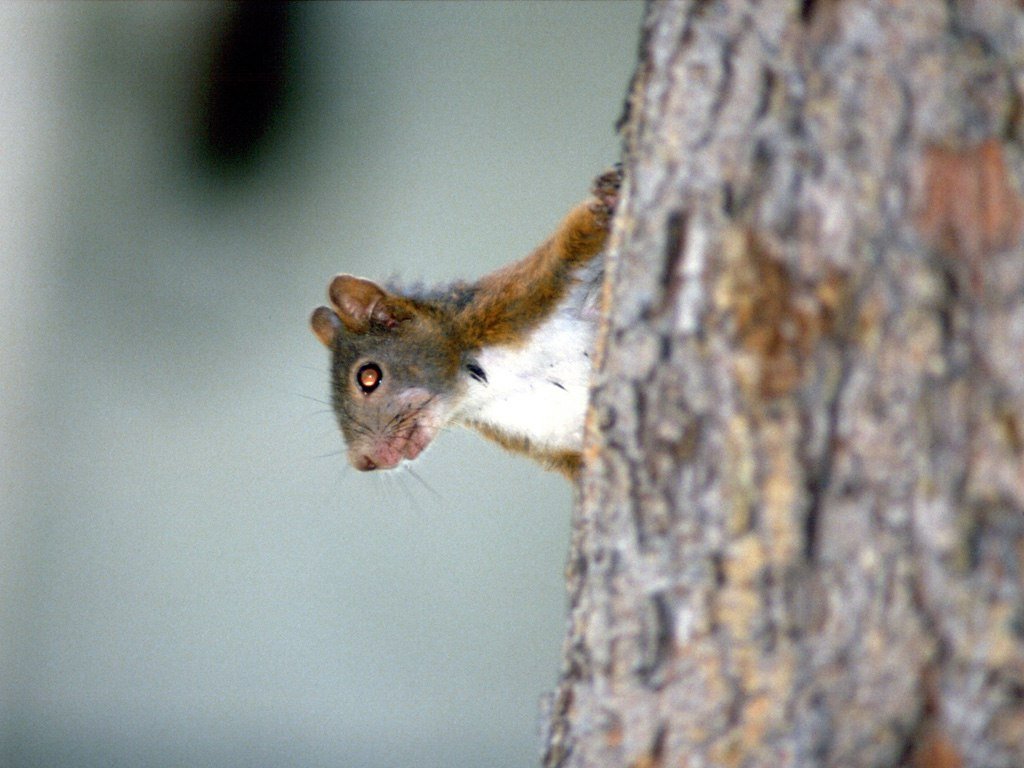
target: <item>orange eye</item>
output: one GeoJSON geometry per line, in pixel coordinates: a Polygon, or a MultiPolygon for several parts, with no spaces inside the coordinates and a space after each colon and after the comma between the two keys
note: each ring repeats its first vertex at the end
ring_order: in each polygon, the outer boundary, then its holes
{"type": "Polygon", "coordinates": [[[374,363],[368,363],[359,368],[356,375],[356,381],[361,391],[365,394],[370,394],[378,387],[383,378],[382,372],[379,366],[374,363]]]}

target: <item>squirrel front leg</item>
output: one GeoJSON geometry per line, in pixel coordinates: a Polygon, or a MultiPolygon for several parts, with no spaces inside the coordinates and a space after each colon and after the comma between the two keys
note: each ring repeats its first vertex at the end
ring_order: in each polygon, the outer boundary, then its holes
{"type": "Polygon", "coordinates": [[[572,285],[577,270],[604,250],[609,224],[617,202],[621,179],[621,166],[617,166],[596,179],[592,189],[592,198],[576,206],[562,221],[553,235],[527,257],[484,277],[475,285],[473,298],[457,318],[467,348],[480,348],[493,345],[513,345],[523,340],[532,328],[540,323],[553,311],[572,285]]]}

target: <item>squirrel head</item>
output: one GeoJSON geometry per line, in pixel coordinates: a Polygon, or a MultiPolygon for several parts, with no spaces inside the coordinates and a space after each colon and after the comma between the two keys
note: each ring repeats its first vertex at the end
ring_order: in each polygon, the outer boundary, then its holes
{"type": "Polygon", "coordinates": [[[461,354],[441,320],[429,305],[390,293],[370,280],[342,274],[335,277],[329,286],[330,307],[322,306],[313,311],[310,321],[314,334],[332,353],[332,405],[348,448],[349,463],[359,470],[386,469],[419,455],[448,420],[458,398],[461,354]]]}

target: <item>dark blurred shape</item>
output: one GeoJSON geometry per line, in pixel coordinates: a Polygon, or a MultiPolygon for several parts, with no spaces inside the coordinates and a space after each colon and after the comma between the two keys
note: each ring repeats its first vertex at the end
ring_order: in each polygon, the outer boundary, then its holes
{"type": "Polygon", "coordinates": [[[294,69],[291,65],[296,9],[289,2],[244,2],[233,4],[219,40],[214,42],[214,50],[201,104],[198,124],[200,161],[213,172],[231,175],[242,174],[251,169],[274,136],[275,129],[289,106],[294,69]]]}

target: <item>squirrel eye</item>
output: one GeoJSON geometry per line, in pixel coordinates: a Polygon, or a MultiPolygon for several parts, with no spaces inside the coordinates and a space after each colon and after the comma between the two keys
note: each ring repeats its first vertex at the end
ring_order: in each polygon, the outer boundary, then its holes
{"type": "Polygon", "coordinates": [[[364,394],[370,394],[378,387],[382,380],[383,376],[380,367],[374,363],[369,363],[360,367],[356,374],[356,383],[364,394]]]}

